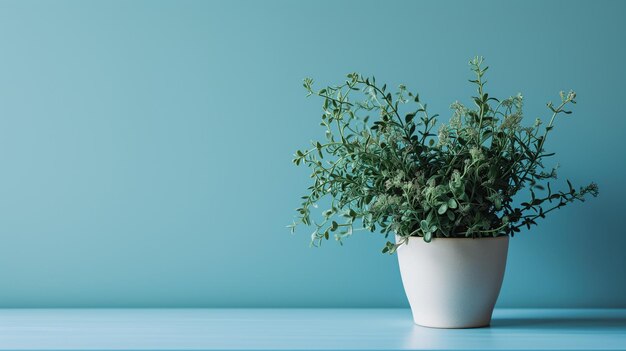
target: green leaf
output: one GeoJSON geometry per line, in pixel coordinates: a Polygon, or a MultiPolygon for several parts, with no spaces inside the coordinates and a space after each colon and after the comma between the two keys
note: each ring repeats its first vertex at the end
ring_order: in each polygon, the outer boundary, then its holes
{"type": "Polygon", "coordinates": [[[459,206],[458,205],[455,199],[451,198],[448,200],[448,204],[447,204],[450,209],[455,209],[459,206]]]}
{"type": "Polygon", "coordinates": [[[408,113],[405,117],[405,121],[406,123],[410,123],[412,121],[416,114],[415,112],[411,112],[413,113],[408,113]]]}
{"type": "Polygon", "coordinates": [[[445,203],[439,206],[438,211],[437,211],[439,215],[443,215],[447,210],[448,209],[448,205],[445,203]]]}
{"type": "Polygon", "coordinates": [[[455,217],[454,212],[450,211],[447,211],[446,213],[448,217],[449,220],[452,221],[456,218],[455,217]]]}
{"type": "Polygon", "coordinates": [[[432,237],[432,233],[428,231],[424,233],[424,241],[427,242],[431,242],[432,237]]]}
{"type": "Polygon", "coordinates": [[[566,181],[568,185],[570,193],[574,193],[575,191],[571,182],[567,179],[566,180],[566,181]]]}
{"type": "Polygon", "coordinates": [[[424,233],[428,231],[429,227],[429,223],[425,220],[421,220],[420,224],[420,228],[424,233]]]}

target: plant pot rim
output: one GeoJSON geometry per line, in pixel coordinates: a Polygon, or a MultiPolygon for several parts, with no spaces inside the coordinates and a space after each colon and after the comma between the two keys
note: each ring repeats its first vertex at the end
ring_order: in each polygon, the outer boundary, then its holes
{"type": "MultiPolygon", "coordinates": [[[[509,235],[498,235],[500,236],[492,237],[493,236],[478,237],[472,238],[474,237],[433,237],[430,241],[441,239],[469,239],[473,240],[480,239],[498,239],[509,238],[509,235]]],[[[423,237],[419,236],[409,236],[408,239],[417,238],[423,240],[423,237]]],[[[403,237],[397,234],[396,233],[396,238],[403,238],[403,237]]]]}

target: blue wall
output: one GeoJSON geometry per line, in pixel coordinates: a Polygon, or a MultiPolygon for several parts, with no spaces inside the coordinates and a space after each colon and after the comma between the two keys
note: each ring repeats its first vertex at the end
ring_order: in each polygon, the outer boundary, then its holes
{"type": "Polygon", "coordinates": [[[357,234],[341,247],[330,241],[321,249],[308,248],[310,231],[305,228],[292,237],[286,228],[308,183],[308,170],[291,166],[292,151],[321,136],[319,100],[305,99],[300,79],[312,75],[320,84],[339,82],[347,72],[358,71],[394,86],[401,82],[420,92],[432,110],[449,117],[448,104],[457,99],[467,101],[472,92],[467,61],[474,55],[485,55],[491,68],[488,86],[492,95],[507,96],[521,91],[526,97],[527,118],[546,117],[545,101],[558,99],[559,90],[576,89],[580,100],[571,118],[560,120],[547,148],[558,153],[561,176],[581,184],[593,179],[600,185],[601,197],[559,211],[538,227],[513,238],[499,306],[626,307],[626,238],[624,226],[626,119],[623,106],[626,76],[625,20],[626,2],[609,1],[491,2],[272,1],[246,2],[69,1],[3,2],[0,10],[0,307],[113,306],[203,306],[210,307],[285,306],[406,306],[395,256],[380,255],[384,239],[377,234],[357,234]]]}

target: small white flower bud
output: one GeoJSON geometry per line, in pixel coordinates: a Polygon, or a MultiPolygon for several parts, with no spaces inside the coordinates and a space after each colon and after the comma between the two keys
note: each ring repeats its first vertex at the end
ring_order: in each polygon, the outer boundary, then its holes
{"type": "Polygon", "coordinates": [[[575,92],[570,90],[570,91],[567,96],[567,100],[569,101],[573,101],[576,97],[576,93],[575,92]]]}

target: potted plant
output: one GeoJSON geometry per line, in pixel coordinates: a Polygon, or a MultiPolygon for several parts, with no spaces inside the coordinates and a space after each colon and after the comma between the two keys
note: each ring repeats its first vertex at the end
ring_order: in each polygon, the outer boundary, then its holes
{"type": "Polygon", "coordinates": [[[566,189],[555,191],[550,183],[557,177],[556,166],[546,170],[544,163],[553,154],[543,150],[546,140],[560,116],[570,114],[569,106],[577,102],[574,91],[560,93],[560,102],[546,104],[552,115],[546,125],[538,118],[529,126],[523,126],[523,98],[520,94],[500,100],[485,93],[485,67],[481,56],[469,61],[475,78],[470,81],[477,89],[472,108],[455,101],[451,106],[452,116],[447,124],[437,124],[437,114],[431,116],[417,94],[400,85],[395,93],[389,92],[386,85],[378,85],[374,77],[368,78],[352,72],[341,85],[314,90],[312,78],[305,79],[303,84],[309,95],[316,95],[324,99],[321,123],[325,130],[325,141],[314,141],[309,149],[296,151],[293,163],[310,167],[312,182],[291,227],[292,232],[298,224],[313,226],[312,245],[317,246],[332,236],[340,243],[357,230],[378,231],[395,241],[387,241],[382,251],[391,254],[397,252],[403,284],[411,307],[415,323],[425,326],[447,328],[481,327],[489,325],[503,279],[509,239],[525,227],[529,229],[549,213],[577,200],[584,201],[586,194],[597,196],[598,188],[595,182],[577,189],[568,180],[566,189]],[[319,205],[326,205],[318,221],[312,218],[310,211],[319,205]]]}

